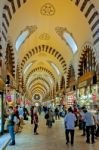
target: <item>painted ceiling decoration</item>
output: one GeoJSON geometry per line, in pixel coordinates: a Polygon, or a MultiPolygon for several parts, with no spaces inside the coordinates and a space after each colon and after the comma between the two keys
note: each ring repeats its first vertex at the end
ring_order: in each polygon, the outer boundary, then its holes
{"type": "MultiPolygon", "coordinates": [[[[98,12],[95,7],[91,0],[67,0],[72,2],[76,5],[75,6],[79,7],[80,10],[83,14],[87,20],[89,25],[92,32],[92,35],[94,40],[94,44],[97,44],[99,41],[99,17],[98,12]]],[[[18,8],[19,9],[24,4],[28,1],[26,0],[15,0],[17,1],[11,0],[6,0],[6,3],[3,8],[2,18],[3,16],[2,26],[3,30],[2,31],[2,35],[5,41],[7,40],[7,34],[9,25],[13,15],[14,15],[18,8]]],[[[47,3],[43,5],[40,11],[42,15],[53,15],[55,14],[55,10],[53,5],[49,3],[47,3]]]]}
{"type": "Polygon", "coordinates": [[[31,57],[42,52],[48,53],[49,54],[53,56],[57,59],[59,59],[57,60],[61,63],[64,73],[66,73],[66,62],[64,58],[63,57],[60,52],[53,48],[47,45],[40,45],[36,47],[29,51],[28,51],[27,55],[26,53],[22,61],[21,66],[21,68],[22,70],[25,64],[30,58],[31,57]]]}
{"type": "Polygon", "coordinates": [[[39,94],[35,94],[34,97],[35,100],[40,100],[40,95],[39,94]]]}
{"type": "Polygon", "coordinates": [[[40,40],[49,40],[50,39],[50,35],[47,33],[42,33],[39,37],[40,40]]]}
{"type": "Polygon", "coordinates": [[[42,16],[43,15],[47,16],[51,16],[55,15],[55,7],[50,3],[45,3],[41,8],[40,12],[42,16]]]}

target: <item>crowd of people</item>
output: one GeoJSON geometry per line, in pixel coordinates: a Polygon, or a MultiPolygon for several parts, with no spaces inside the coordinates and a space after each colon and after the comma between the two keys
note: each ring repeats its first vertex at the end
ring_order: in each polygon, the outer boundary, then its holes
{"type": "Polygon", "coordinates": [[[93,113],[87,110],[87,108],[85,106],[78,109],[74,106],[74,108],[71,108],[71,106],[68,110],[68,113],[66,115],[64,119],[65,128],[66,138],[66,144],[69,144],[69,134],[70,132],[71,140],[71,145],[75,144],[74,143],[74,135],[75,127],[78,126],[79,126],[79,129],[82,129],[83,133],[82,132],[82,136],[86,136],[86,143],[90,144],[88,143],[90,143],[94,144],[95,142],[95,138],[99,137],[99,110],[97,110],[96,114],[93,113]]]}
{"type": "Polygon", "coordinates": [[[42,111],[44,115],[43,115],[46,121],[46,125],[48,128],[52,128],[53,124],[54,123],[58,120],[60,120],[60,117],[64,118],[64,123],[66,139],[66,144],[72,143],[70,144],[73,145],[74,143],[75,128],[78,127],[79,127],[80,130],[82,130],[82,136],[86,136],[86,143],[95,143],[95,138],[99,137],[99,110],[97,110],[96,114],[93,113],[87,110],[85,106],[78,108],[75,104],[73,107],[69,107],[67,110],[65,107],[59,105],[54,107],[40,106],[39,107],[31,106],[30,110],[27,110],[27,108],[19,106],[17,106],[14,108],[11,106],[9,106],[9,107],[6,114],[7,114],[6,123],[7,128],[11,137],[11,141],[10,145],[15,145],[15,133],[17,132],[21,132],[24,124],[24,120],[28,120],[28,116],[32,117],[31,118],[31,124],[33,124],[33,127],[34,135],[38,135],[40,133],[38,133],[39,115],[41,115],[42,111]]]}

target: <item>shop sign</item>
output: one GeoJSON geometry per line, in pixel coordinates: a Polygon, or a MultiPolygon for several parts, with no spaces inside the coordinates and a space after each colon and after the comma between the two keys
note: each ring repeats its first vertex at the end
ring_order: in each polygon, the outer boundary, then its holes
{"type": "Polygon", "coordinates": [[[94,72],[88,72],[86,73],[82,76],[79,78],[79,83],[80,83],[89,79],[93,77],[94,76],[94,72]]]}
{"type": "Polygon", "coordinates": [[[86,86],[87,85],[87,81],[85,81],[81,82],[78,86],[78,88],[81,88],[86,86]]]}

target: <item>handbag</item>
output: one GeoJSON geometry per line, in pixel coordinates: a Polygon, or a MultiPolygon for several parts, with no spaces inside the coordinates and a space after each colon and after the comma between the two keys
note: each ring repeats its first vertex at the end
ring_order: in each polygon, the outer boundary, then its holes
{"type": "Polygon", "coordinates": [[[49,114],[47,112],[45,115],[45,119],[48,119],[49,118],[49,114]]]}

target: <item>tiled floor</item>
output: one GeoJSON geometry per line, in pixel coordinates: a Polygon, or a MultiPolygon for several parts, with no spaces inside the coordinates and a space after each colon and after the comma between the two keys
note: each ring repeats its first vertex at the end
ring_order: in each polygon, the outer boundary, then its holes
{"type": "Polygon", "coordinates": [[[25,125],[22,133],[16,135],[16,146],[9,146],[5,149],[8,150],[67,150],[99,150],[99,139],[97,139],[95,144],[86,144],[85,142],[85,138],[81,136],[81,130],[80,132],[77,128],[76,131],[75,138],[75,142],[74,146],[68,145],[68,147],[65,143],[65,136],[64,131],[63,120],[61,119],[60,121],[56,121],[52,128],[47,128],[45,124],[45,120],[41,119],[40,121],[39,130],[39,135],[33,135],[33,126],[28,123],[25,125]]]}

